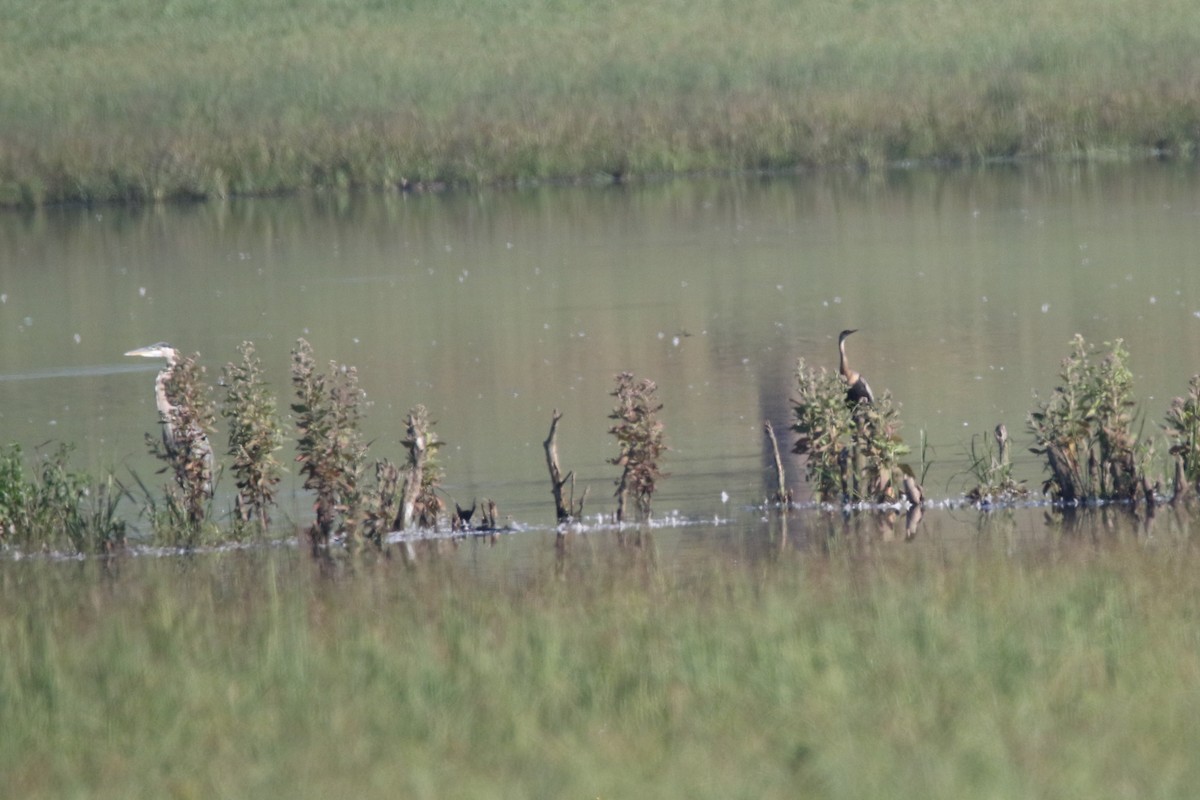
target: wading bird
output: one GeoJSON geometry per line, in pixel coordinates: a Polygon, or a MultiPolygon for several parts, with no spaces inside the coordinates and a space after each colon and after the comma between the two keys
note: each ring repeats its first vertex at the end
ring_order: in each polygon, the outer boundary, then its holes
{"type": "MultiPolygon", "coordinates": [[[[155,381],[155,398],[162,425],[162,439],[167,455],[172,462],[179,464],[181,457],[202,461],[206,468],[204,492],[211,495],[213,456],[212,448],[204,431],[196,423],[191,423],[186,430],[180,430],[178,426],[183,414],[172,402],[168,394],[167,385],[181,359],[179,351],[163,341],[126,352],[125,356],[166,359],[166,365],[158,374],[155,381]],[[181,452],[184,447],[188,449],[187,453],[181,452]]],[[[177,476],[182,480],[177,467],[177,476]]]]}
{"type": "Polygon", "coordinates": [[[847,402],[852,405],[862,402],[873,403],[875,398],[869,386],[861,374],[851,368],[848,364],[845,347],[845,340],[858,329],[843,330],[839,336],[840,372],[848,385],[847,394],[847,402]]]}

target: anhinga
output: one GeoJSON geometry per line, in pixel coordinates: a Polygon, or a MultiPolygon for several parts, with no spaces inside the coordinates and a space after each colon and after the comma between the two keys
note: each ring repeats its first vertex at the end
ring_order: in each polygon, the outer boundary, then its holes
{"type": "MultiPolygon", "coordinates": [[[[179,413],[168,396],[167,385],[181,359],[179,351],[163,341],[155,344],[135,349],[124,353],[129,356],[166,359],[166,365],[158,374],[155,381],[155,398],[162,425],[162,438],[167,454],[173,458],[178,454],[182,438],[176,427],[179,413]]],[[[213,462],[213,452],[206,434],[201,430],[196,429],[186,439],[195,454],[203,459],[208,469],[205,491],[210,493],[213,462]]]]}
{"type": "Polygon", "coordinates": [[[869,386],[861,374],[851,368],[848,364],[845,347],[845,340],[858,329],[842,330],[839,336],[840,372],[848,385],[847,394],[847,402],[852,405],[862,402],[873,403],[875,398],[869,386]]]}

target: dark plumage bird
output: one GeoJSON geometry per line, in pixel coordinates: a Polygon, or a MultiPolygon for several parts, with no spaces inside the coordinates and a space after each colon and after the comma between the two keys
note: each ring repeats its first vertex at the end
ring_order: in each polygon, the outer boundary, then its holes
{"type": "Polygon", "coordinates": [[[848,385],[847,394],[847,402],[853,406],[860,402],[873,403],[874,399],[873,393],[866,381],[859,372],[852,369],[848,364],[845,347],[845,340],[858,329],[843,330],[839,336],[840,372],[848,385]]]}

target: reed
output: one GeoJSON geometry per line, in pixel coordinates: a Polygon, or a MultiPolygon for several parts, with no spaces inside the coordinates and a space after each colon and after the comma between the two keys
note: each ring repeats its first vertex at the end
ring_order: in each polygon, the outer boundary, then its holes
{"type": "Polygon", "coordinates": [[[118,1],[51,14],[35,4],[8,3],[0,36],[0,204],[198,198],[282,192],[304,187],[406,186],[560,178],[595,179],[704,170],[782,169],[825,164],[877,166],[911,160],[974,162],[1018,156],[1127,157],[1151,153],[1192,154],[1200,135],[1200,22],[1187,0],[1162,0],[1151,15],[1128,3],[1061,0],[948,4],[931,0],[850,3],[703,0],[689,4],[506,2],[367,4],[306,0],[285,4],[228,0],[149,7],[137,0],[118,1]]]}

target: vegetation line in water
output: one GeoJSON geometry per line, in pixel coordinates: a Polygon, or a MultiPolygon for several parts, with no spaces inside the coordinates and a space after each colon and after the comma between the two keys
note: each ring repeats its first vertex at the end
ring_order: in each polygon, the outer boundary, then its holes
{"type": "MultiPolygon", "coordinates": [[[[336,542],[384,548],[391,534],[415,529],[498,532],[498,503],[485,497],[479,523],[471,527],[478,500],[449,514],[436,453],[442,444],[423,405],[408,413],[403,444],[409,454],[402,468],[385,459],[376,460],[373,483],[366,476],[367,448],[360,431],[362,394],[355,367],[331,362],[329,374],[317,371],[311,346],[301,338],[291,354],[297,465],[313,501],[313,520],[306,533],[314,554],[325,552],[336,542]]],[[[1200,477],[1200,376],[1192,377],[1188,396],[1174,399],[1163,425],[1170,461],[1155,460],[1155,440],[1143,434],[1121,339],[1102,357],[1077,334],[1062,365],[1062,383],[1028,415],[1033,452],[1044,457],[1048,476],[1041,489],[1055,504],[1069,506],[1109,501],[1152,508],[1162,496],[1168,468],[1173,470],[1172,501],[1185,501],[1195,490],[1200,477]]],[[[227,364],[223,371],[226,393],[222,415],[230,422],[229,449],[237,492],[228,528],[215,524],[211,507],[217,470],[208,437],[215,415],[197,356],[183,357],[165,342],[127,353],[167,358],[155,384],[163,437],[146,436],[151,451],[175,477],[158,493],[134,476],[157,542],[187,547],[268,532],[281,468],[274,455],[282,446],[282,430],[251,342],[240,345],[241,365],[227,364]]],[[[846,508],[909,508],[906,534],[915,534],[926,499],[921,485],[929,464],[914,468],[900,459],[910,451],[899,436],[899,413],[887,390],[878,397],[856,391],[857,372],[816,370],[798,360],[793,451],[805,456],[814,498],[846,508]]],[[[110,474],[100,481],[69,470],[67,445],[40,457],[28,479],[20,446],[12,445],[0,462],[0,544],[26,550],[63,548],[82,553],[107,553],[124,546],[126,532],[117,507],[131,493],[110,474]]],[[[648,522],[666,448],[655,382],[624,372],[617,375],[610,429],[618,444],[614,523],[648,522]]],[[[997,452],[972,444],[970,471],[977,481],[964,498],[982,508],[1024,497],[1028,489],[1013,477],[1007,428],[1001,423],[996,430],[997,452]]],[[[574,503],[573,473],[562,474],[555,438],[561,415],[555,410],[544,446],[558,526],[580,518],[588,490],[574,503]]],[[[792,505],[774,432],[768,424],[778,483],[771,504],[786,509],[792,505]]]]}

